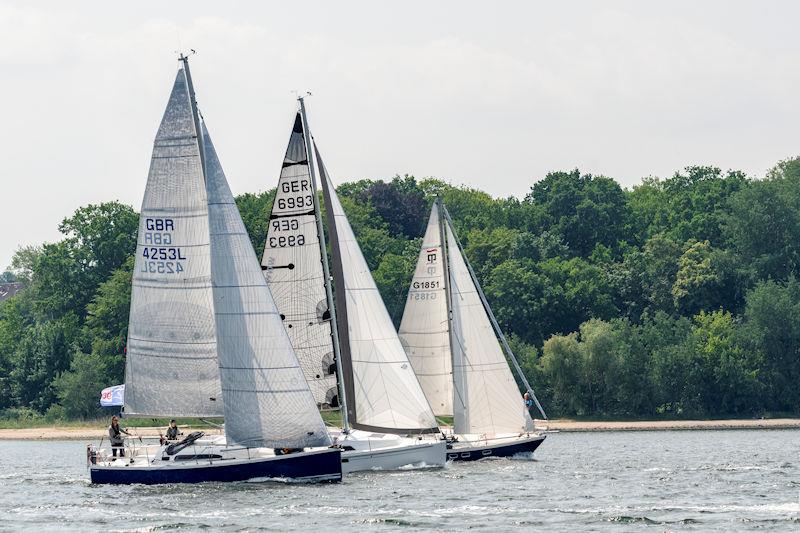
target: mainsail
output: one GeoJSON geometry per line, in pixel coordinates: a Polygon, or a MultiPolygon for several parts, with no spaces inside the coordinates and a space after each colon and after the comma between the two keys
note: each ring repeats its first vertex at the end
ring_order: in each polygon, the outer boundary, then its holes
{"type": "Polygon", "coordinates": [[[284,447],[295,448],[330,445],[330,439],[273,300],[207,130],[203,124],[211,249],[211,264],[220,374],[225,407],[225,428],[228,441],[249,446],[284,447]]]}
{"type": "Polygon", "coordinates": [[[270,217],[262,262],[266,279],[317,404],[331,405],[337,395],[331,314],[328,309],[313,195],[314,191],[306,150],[306,143],[301,116],[298,111],[287,148],[270,217]]]}
{"type": "Polygon", "coordinates": [[[353,428],[390,433],[419,433],[439,431],[435,418],[404,351],[373,278],[327,173],[318,151],[315,146],[316,159],[326,204],[333,260],[333,274],[336,291],[336,306],[340,346],[349,420],[353,428]]]}
{"type": "Polygon", "coordinates": [[[453,371],[455,390],[454,411],[454,432],[458,434],[487,434],[525,432],[529,418],[518,388],[466,264],[460,252],[450,225],[445,223],[450,275],[453,337],[453,371]]]}
{"type": "Polygon", "coordinates": [[[126,416],[168,417],[220,417],[224,411],[220,388],[211,282],[208,209],[201,154],[191,99],[189,75],[182,67],[178,72],[169,101],[155,140],[148,179],[141,211],[131,299],[125,377],[126,388],[124,412],[126,416]]]}
{"type": "Polygon", "coordinates": [[[399,336],[423,390],[436,416],[453,416],[453,406],[452,356],[450,350],[447,297],[445,285],[445,258],[443,254],[439,207],[434,203],[431,213],[409,292],[405,310],[399,329],[399,336]]]}

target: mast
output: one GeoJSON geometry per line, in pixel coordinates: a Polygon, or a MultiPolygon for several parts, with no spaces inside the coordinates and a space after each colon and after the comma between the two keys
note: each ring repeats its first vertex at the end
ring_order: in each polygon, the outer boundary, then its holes
{"type": "Polygon", "coordinates": [[[203,136],[201,132],[199,116],[197,103],[188,62],[188,56],[185,56],[180,52],[179,59],[183,64],[190,100],[196,137],[198,143],[200,154],[201,166],[205,182],[206,176],[206,172],[205,161],[206,157],[203,136]]]}
{"type": "Polygon", "coordinates": [[[464,390],[464,386],[463,373],[461,369],[461,365],[458,365],[459,370],[457,371],[456,358],[454,347],[456,343],[453,328],[452,296],[450,278],[449,261],[447,247],[447,241],[444,229],[443,203],[440,196],[437,196],[436,201],[438,222],[443,264],[448,335],[450,345],[451,367],[451,371],[453,382],[453,405],[454,427],[455,427],[456,406],[458,405],[461,412],[459,416],[463,416],[465,424],[468,414],[465,408],[464,399],[460,397],[460,392],[464,390]],[[459,379],[459,387],[455,383],[457,372],[459,379]]]}
{"type": "Polygon", "coordinates": [[[476,289],[482,304],[499,339],[505,351],[511,360],[517,373],[544,419],[547,420],[547,416],[526,377],[523,372],[500,327],[487,301],[481,286],[475,274],[460,242],[456,234],[452,220],[446,208],[442,206],[444,216],[452,231],[456,241],[456,244],[463,258],[476,289]]]}
{"type": "Polygon", "coordinates": [[[342,416],[343,433],[349,433],[349,423],[345,390],[343,383],[343,373],[341,361],[337,319],[333,296],[327,251],[323,228],[322,218],[317,193],[317,179],[312,148],[311,136],[304,104],[304,96],[298,96],[304,132],[304,140],[311,180],[312,196],[317,227],[321,259],[323,270],[326,298],[330,316],[331,332],[337,375],[337,383],[339,394],[339,405],[342,416]]]}

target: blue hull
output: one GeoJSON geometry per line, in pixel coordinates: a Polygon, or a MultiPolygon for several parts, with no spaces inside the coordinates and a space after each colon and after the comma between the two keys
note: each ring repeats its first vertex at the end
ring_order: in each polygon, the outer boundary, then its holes
{"type": "Polygon", "coordinates": [[[257,478],[290,478],[297,481],[314,482],[341,482],[341,452],[337,448],[316,452],[307,452],[227,464],[221,460],[209,465],[196,466],[191,465],[152,467],[111,467],[91,466],[90,471],[91,482],[99,484],[162,484],[242,481],[257,478]]]}
{"type": "Polygon", "coordinates": [[[473,461],[490,457],[510,457],[522,453],[532,453],[539,447],[544,440],[546,436],[541,436],[522,442],[508,444],[477,446],[457,446],[448,445],[447,456],[447,461],[473,461]]]}

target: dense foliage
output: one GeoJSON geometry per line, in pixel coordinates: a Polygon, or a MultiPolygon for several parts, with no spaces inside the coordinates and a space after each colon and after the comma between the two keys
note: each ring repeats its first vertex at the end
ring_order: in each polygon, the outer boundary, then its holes
{"type": "MultiPolygon", "coordinates": [[[[342,185],[338,191],[392,317],[399,324],[431,202],[441,194],[483,287],[524,368],[551,416],[670,417],[737,415],[749,416],[772,412],[800,414],[800,282],[795,277],[800,267],[800,158],[781,162],[763,179],[751,179],[738,172],[692,166],[666,180],[648,178],[627,191],[610,178],[571,172],[553,172],[533,184],[525,199],[496,199],[481,191],[451,186],[439,180],[397,177],[388,182],[363,180],[342,185]]],[[[62,241],[19,250],[2,280],[24,282],[26,290],[0,304],[0,409],[8,414],[47,413],[53,417],[86,417],[96,415],[99,388],[122,381],[130,287],[138,217],[132,208],[115,202],[83,207],[61,223],[62,241]]],[[[260,257],[274,191],[239,196],[236,200],[260,257]]]]}

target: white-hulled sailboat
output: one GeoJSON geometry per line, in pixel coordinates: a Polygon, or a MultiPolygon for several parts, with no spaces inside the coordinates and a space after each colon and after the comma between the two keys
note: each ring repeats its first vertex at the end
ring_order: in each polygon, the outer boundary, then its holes
{"type": "Polygon", "coordinates": [[[133,281],[126,364],[124,416],[155,418],[174,417],[225,418],[225,439],[205,439],[200,431],[177,443],[128,446],[125,458],[114,458],[104,450],[89,450],[89,472],[93,483],[143,483],[148,484],[246,480],[260,478],[286,478],[305,481],[341,481],[341,451],[330,447],[331,441],[274,304],[208,133],[198,114],[187,60],[184,56],[154,146],[148,182],[142,206],[133,281]]]}
{"type": "Polygon", "coordinates": [[[446,448],[432,411],[416,378],[322,162],[308,129],[304,101],[300,98],[300,110],[296,115],[272,210],[262,263],[266,278],[318,404],[322,407],[341,407],[343,428],[335,440],[342,448],[343,471],[386,470],[409,466],[444,466],[446,448]],[[317,169],[321,179],[331,241],[333,272],[330,276],[316,182],[317,169]],[[335,303],[331,281],[335,283],[335,303]]]}
{"type": "Polygon", "coordinates": [[[537,432],[509,367],[505,354],[512,361],[532,400],[546,419],[543,411],[495,319],[457,238],[449,214],[439,198],[433,205],[399,330],[400,338],[436,416],[453,416],[453,425],[448,444],[448,460],[474,460],[492,456],[510,456],[535,450],[546,436],[537,432]]]}

